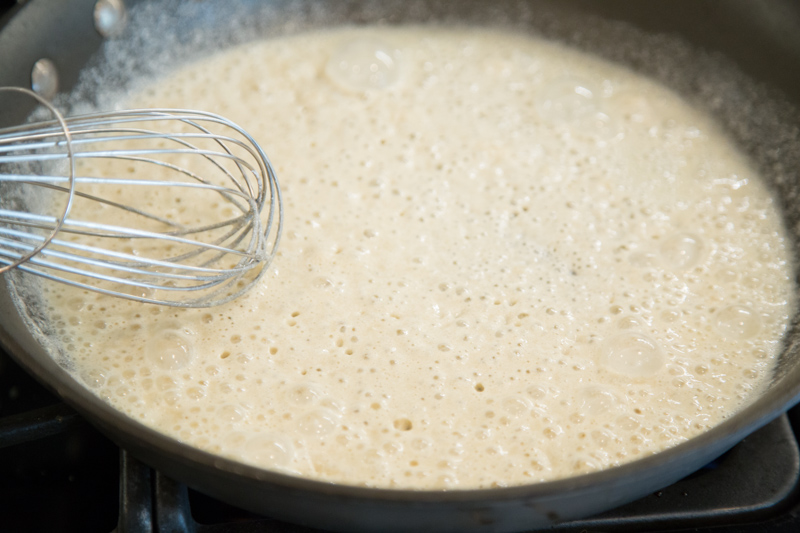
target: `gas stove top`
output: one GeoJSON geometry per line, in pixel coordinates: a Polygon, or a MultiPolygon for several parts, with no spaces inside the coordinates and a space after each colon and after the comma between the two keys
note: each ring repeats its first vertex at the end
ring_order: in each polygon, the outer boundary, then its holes
{"type": "MultiPolygon", "coordinates": [[[[22,371],[5,353],[0,352],[0,530],[8,532],[155,533],[311,533],[318,531],[257,516],[194,491],[142,463],[97,432],[87,422],[22,371]]],[[[800,406],[742,441],[734,448],[699,471],[669,487],[627,505],[592,518],[569,522],[547,532],[553,533],[657,531],[707,531],[717,533],[800,532],[800,406]]]]}

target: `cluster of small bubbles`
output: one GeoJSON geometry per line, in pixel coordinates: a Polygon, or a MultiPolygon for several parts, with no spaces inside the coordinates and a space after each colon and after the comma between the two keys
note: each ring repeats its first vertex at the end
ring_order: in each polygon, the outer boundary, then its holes
{"type": "Polygon", "coordinates": [[[509,415],[515,417],[522,416],[530,412],[533,406],[531,400],[521,396],[506,397],[501,403],[503,410],[509,415]]]}
{"type": "Polygon", "coordinates": [[[678,270],[685,270],[694,266],[700,261],[703,255],[705,247],[703,240],[699,236],[689,233],[677,233],[668,237],[662,241],[659,251],[664,262],[671,268],[678,270]]]}
{"type": "Polygon", "coordinates": [[[240,443],[240,452],[246,461],[250,462],[257,465],[269,465],[273,467],[284,467],[290,464],[295,454],[294,448],[290,440],[281,435],[273,433],[265,433],[263,434],[258,434],[248,438],[243,438],[243,447],[240,443]]]}
{"type": "Polygon", "coordinates": [[[619,398],[608,387],[597,385],[592,385],[581,388],[578,392],[575,406],[584,413],[590,416],[594,416],[604,414],[615,411],[619,404],[619,398]]]}
{"type": "Polygon", "coordinates": [[[98,369],[93,369],[89,368],[81,371],[80,376],[82,381],[88,386],[93,389],[101,388],[106,382],[106,374],[102,371],[98,369]]]}
{"type": "Polygon", "coordinates": [[[642,319],[638,317],[634,316],[625,316],[616,321],[618,329],[629,330],[641,328],[645,325],[642,319]]]}
{"type": "Polygon", "coordinates": [[[664,367],[665,361],[664,354],[656,342],[649,337],[636,332],[627,332],[615,335],[603,341],[601,345],[600,364],[604,367],[616,373],[636,378],[648,377],[654,375],[664,367]]]}
{"type": "Polygon", "coordinates": [[[173,329],[166,329],[160,331],[148,339],[144,349],[146,359],[158,368],[165,370],[177,370],[187,366],[193,360],[195,349],[194,343],[183,330],[173,329]]]}
{"type": "Polygon", "coordinates": [[[540,117],[548,122],[558,125],[587,122],[596,118],[599,111],[600,93],[593,83],[586,80],[561,79],[549,81],[539,93],[537,109],[540,117]]]}
{"type": "Polygon", "coordinates": [[[336,49],[329,59],[325,69],[326,74],[342,88],[353,91],[376,90],[387,89],[397,83],[400,73],[400,59],[398,51],[389,45],[375,38],[360,38],[341,45],[336,49]]]}
{"type": "Polygon", "coordinates": [[[719,311],[716,316],[716,326],[721,335],[726,338],[738,340],[748,339],[755,336],[761,328],[761,319],[753,310],[748,307],[739,305],[733,305],[725,308],[719,311]]]}
{"type": "Polygon", "coordinates": [[[321,436],[330,433],[336,428],[338,420],[341,418],[341,414],[333,410],[324,408],[317,408],[303,414],[298,421],[298,429],[304,434],[311,436],[321,436]]]}
{"type": "Polygon", "coordinates": [[[300,405],[307,405],[317,401],[320,395],[318,391],[307,385],[296,385],[290,389],[288,394],[293,402],[300,405]]]}
{"type": "Polygon", "coordinates": [[[215,415],[222,421],[235,423],[243,421],[247,416],[247,409],[241,405],[225,404],[215,408],[215,415]]]}

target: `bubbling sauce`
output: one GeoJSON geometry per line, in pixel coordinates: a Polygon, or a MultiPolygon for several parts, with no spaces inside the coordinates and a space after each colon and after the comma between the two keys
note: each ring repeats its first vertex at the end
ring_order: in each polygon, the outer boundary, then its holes
{"type": "MultiPolygon", "coordinates": [[[[46,288],[50,311],[81,380],[99,396],[141,422],[193,446],[265,468],[331,482],[379,487],[427,489],[494,487],[563,478],[618,465],[676,445],[719,423],[756,394],[770,374],[794,305],[789,246],[772,198],[747,160],[708,117],[662,87],[619,66],[532,37],[493,30],[411,27],[342,29],[251,43],[191,65],[131,96],[124,106],[204,108],[229,117],[253,134],[275,163],[284,191],[286,229],[278,257],[258,288],[228,305],[204,310],[183,310],[138,304],[55,285],[46,288]]],[[[177,207],[175,198],[153,197],[150,204],[166,216],[177,207]]]]}

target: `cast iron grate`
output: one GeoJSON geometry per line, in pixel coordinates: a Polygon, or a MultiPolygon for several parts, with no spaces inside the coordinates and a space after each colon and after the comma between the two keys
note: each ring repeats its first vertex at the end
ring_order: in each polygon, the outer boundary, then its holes
{"type": "MultiPolygon", "coordinates": [[[[191,490],[147,466],[118,448],[24,373],[9,357],[0,351],[0,530],[12,532],[45,531],[51,532],[186,533],[310,533],[320,531],[263,518],[191,490]]],[[[594,518],[567,523],[549,533],[579,533],[647,531],[712,531],[716,533],[800,532],[800,449],[798,445],[800,406],[739,443],[735,448],[698,472],[661,491],[594,518]]]]}

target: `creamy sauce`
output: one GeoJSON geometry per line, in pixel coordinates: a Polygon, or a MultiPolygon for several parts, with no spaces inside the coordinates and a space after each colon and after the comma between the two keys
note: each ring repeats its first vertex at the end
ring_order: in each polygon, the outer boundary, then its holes
{"type": "MultiPolygon", "coordinates": [[[[199,108],[223,114],[246,128],[270,154],[282,184],[287,219],[279,255],[260,286],[229,305],[205,310],[178,310],[111,299],[61,286],[49,286],[46,295],[79,378],[100,396],[138,420],[193,446],[266,468],[337,483],[425,489],[505,486],[567,477],[624,463],[673,446],[714,426],[741,407],[768,378],[794,305],[787,241],[771,197],[748,162],[710,119],[665,89],[618,66],[527,36],[477,29],[367,28],[328,31],[250,44],[188,66],[131,97],[125,106],[199,108]]],[[[166,212],[175,207],[173,198],[154,198],[154,205],[166,212]]]]}

